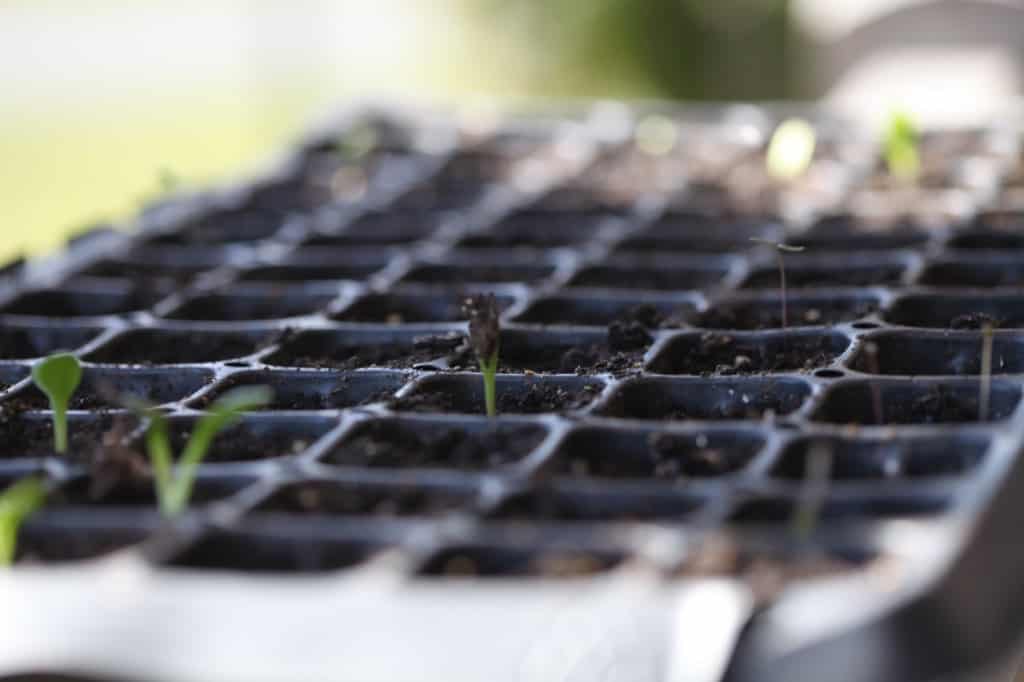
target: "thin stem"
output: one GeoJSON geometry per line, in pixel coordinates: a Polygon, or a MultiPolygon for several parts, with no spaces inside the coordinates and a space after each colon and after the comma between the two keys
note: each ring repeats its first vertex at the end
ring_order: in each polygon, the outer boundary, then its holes
{"type": "Polygon", "coordinates": [[[781,306],[781,325],[782,331],[785,331],[788,325],[788,314],[786,288],[786,280],[784,262],[784,258],[782,250],[777,249],[777,255],[780,278],[781,306]]]}
{"type": "Polygon", "coordinates": [[[982,327],[982,334],[983,338],[981,360],[981,376],[979,402],[979,421],[984,422],[988,421],[990,400],[993,344],[993,328],[991,323],[985,323],[982,327]]]}
{"type": "Polygon", "coordinates": [[[54,418],[53,418],[55,442],[55,449],[58,454],[65,454],[68,448],[68,428],[66,410],[66,405],[53,404],[54,418]]]}
{"type": "Polygon", "coordinates": [[[878,426],[883,424],[884,416],[880,386],[878,385],[877,380],[880,375],[880,366],[878,360],[878,347],[876,343],[868,341],[865,345],[865,350],[869,371],[876,377],[869,383],[875,422],[878,426]]]}
{"type": "Polygon", "coordinates": [[[811,446],[805,458],[805,476],[800,495],[800,499],[792,521],[794,532],[801,541],[806,541],[813,532],[827,496],[832,469],[832,451],[829,445],[819,442],[811,446]]]}
{"type": "Polygon", "coordinates": [[[483,375],[485,402],[487,416],[491,417],[495,417],[497,413],[496,400],[496,375],[498,360],[498,354],[494,353],[488,362],[479,361],[481,371],[483,375]]]}

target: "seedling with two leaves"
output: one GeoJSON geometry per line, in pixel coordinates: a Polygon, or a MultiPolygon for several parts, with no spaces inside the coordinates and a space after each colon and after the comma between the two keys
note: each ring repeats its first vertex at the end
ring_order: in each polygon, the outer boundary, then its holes
{"type": "Polygon", "coordinates": [[[917,126],[913,118],[906,111],[894,110],[890,114],[883,137],[883,151],[886,164],[890,175],[900,181],[911,183],[915,181],[920,171],[920,157],[918,149],[919,136],[917,126]]]}
{"type": "Polygon", "coordinates": [[[199,467],[209,451],[216,436],[225,429],[237,423],[245,412],[261,408],[270,403],[272,396],[271,390],[264,386],[253,386],[236,388],[224,394],[210,406],[207,413],[198,420],[179,458],[175,462],[167,418],[152,406],[136,399],[125,400],[126,405],[148,420],[149,424],[145,436],[146,447],[152,468],[159,509],[163,516],[170,518],[178,516],[187,508],[199,467]]]}

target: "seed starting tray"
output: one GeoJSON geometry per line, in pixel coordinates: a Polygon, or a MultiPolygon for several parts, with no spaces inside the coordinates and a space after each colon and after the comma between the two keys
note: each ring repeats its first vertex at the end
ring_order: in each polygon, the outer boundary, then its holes
{"type": "Polygon", "coordinates": [[[512,116],[366,104],[311,131],[264,172],[239,185],[153,200],[128,232],[94,228],[54,258],[6,267],[0,302],[0,478],[44,474],[53,486],[47,503],[22,529],[17,566],[1,575],[0,674],[59,674],[90,679],[217,680],[933,680],[980,673],[1005,660],[1022,624],[1024,585],[1018,523],[1024,471],[1016,456],[1024,438],[1024,224],[1018,130],[1009,124],[924,134],[920,180],[911,186],[889,179],[870,135],[815,106],[671,107],[602,104],[512,116]],[[141,441],[145,426],[119,406],[118,395],[137,395],[165,408],[178,447],[212,398],[239,385],[269,385],[275,401],[218,437],[200,471],[191,511],[172,524],[158,517],[141,441]],[[503,309],[497,419],[484,417],[482,379],[464,341],[463,299],[492,292],[503,309]],[[55,456],[47,402],[27,378],[33,361],[59,349],[73,350],[86,366],[70,415],[71,453],[55,456]],[[766,141],[779,120],[796,112],[815,124],[819,144],[807,173],[788,184],[765,172],[766,141]],[[983,375],[984,326],[992,324],[991,375],[983,375]],[[770,241],[804,248],[781,254],[787,286],[780,290],[779,256],[770,241]]]}

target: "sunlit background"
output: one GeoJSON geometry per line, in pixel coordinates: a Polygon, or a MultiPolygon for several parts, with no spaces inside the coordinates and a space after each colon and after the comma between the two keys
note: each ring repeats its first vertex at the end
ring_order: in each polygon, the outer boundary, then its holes
{"type": "Polygon", "coordinates": [[[784,2],[777,0],[710,3],[699,0],[292,0],[284,2],[229,0],[2,0],[0,10],[0,204],[3,208],[0,258],[52,249],[70,232],[93,222],[122,219],[160,189],[160,176],[169,173],[191,184],[232,176],[260,160],[317,115],[349,97],[380,93],[447,100],[483,96],[507,98],[589,96],[720,98],[783,97],[796,91],[784,68],[788,49],[784,2]]]}
{"type": "MultiPolygon", "coordinates": [[[[881,38],[904,50],[915,41],[931,52],[885,80],[899,95],[915,84],[927,95],[978,110],[978,96],[934,86],[921,76],[929,66],[944,80],[954,70],[932,51],[935,36],[941,48],[966,35],[984,51],[961,63],[962,79],[986,93],[996,89],[984,76],[1020,83],[1019,67],[992,66],[993,34],[1018,48],[1020,23],[978,6],[1008,5],[997,0],[935,4],[922,0],[860,0],[856,3],[815,0],[190,0],[0,0],[0,205],[3,209],[0,258],[51,249],[69,233],[96,221],[119,221],[160,190],[160,178],[173,176],[191,185],[234,176],[277,149],[312,119],[351,97],[383,94],[445,101],[487,97],[513,101],[528,98],[607,97],[712,100],[806,98],[823,93],[830,70],[855,51],[821,49],[876,17],[930,5],[952,8],[971,5],[965,16],[926,21],[912,15],[881,38]]],[[[880,112],[893,97],[871,71],[847,99],[865,102],[880,112]]]]}

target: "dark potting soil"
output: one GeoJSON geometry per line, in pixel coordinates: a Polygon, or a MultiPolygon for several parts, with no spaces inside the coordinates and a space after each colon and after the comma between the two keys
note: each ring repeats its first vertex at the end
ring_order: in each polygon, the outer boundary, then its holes
{"type": "Polygon", "coordinates": [[[260,504],[254,511],[275,513],[313,515],[367,515],[385,517],[428,516],[440,514],[468,507],[472,501],[464,496],[447,491],[410,487],[382,487],[326,484],[322,482],[307,482],[285,487],[260,504]]]}
{"type": "MultiPolygon", "coordinates": [[[[554,413],[581,409],[594,400],[601,390],[601,385],[597,383],[570,388],[558,385],[535,382],[530,383],[522,389],[504,390],[499,386],[497,392],[497,413],[524,414],[554,413]]],[[[460,386],[436,389],[423,387],[418,390],[392,402],[390,407],[398,411],[429,412],[445,412],[485,414],[485,406],[483,396],[471,394],[460,386]]]]}
{"type": "MultiPolygon", "coordinates": [[[[702,315],[699,320],[699,326],[710,328],[752,330],[783,327],[781,306],[778,302],[770,300],[737,304],[727,304],[713,308],[702,315]]],[[[787,323],[788,327],[805,326],[827,326],[858,319],[876,310],[878,306],[873,300],[825,299],[809,303],[791,300],[788,305],[787,314],[787,323]]]]}
{"type": "MultiPolygon", "coordinates": [[[[889,401],[885,409],[886,423],[908,423],[921,424],[966,422],[977,421],[979,417],[978,396],[967,397],[961,396],[946,390],[941,386],[937,386],[927,393],[910,401],[889,401]]],[[[993,416],[990,410],[989,419],[993,416]]]]}
{"type": "Polygon", "coordinates": [[[398,369],[409,369],[417,366],[434,364],[442,368],[454,362],[456,366],[468,365],[468,353],[460,351],[464,338],[461,333],[453,332],[449,334],[429,335],[415,338],[411,345],[393,344],[341,346],[324,353],[291,353],[284,351],[276,353],[268,362],[281,365],[351,370],[360,368],[375,367],[398,369]]]}
{"type": "Polygon", "coordinates": [[[977,312],[955,316],[950,322],[949,326],[951,329],[966,330],[980,330],[986,325],[990,325],[993,329],[998,328],[1007,322],[1004,318],[998,317],[982,312],[977,312]]]}
{"type": "Polygon", "coordinates": [[[666,358],[672,373],[708,375],[712,374],[733,375],[813,369],[831,364],[837,354],[828,337],[787,338],[782,348],[771,348],[753,339],[741,340],[728,334],[708,332],[702,335],[696,347],[686,348],[684,353],[677,353],[671,358],[666,358]]]}
{"type": "Polygon", "coordinates": [[[144,331],[116,339],[88,355],[88,361],[102,363],[135,364],[148,366],[163,364],[178,364],[221,361],[251,355],[258,347],[271,343],[273,339],[272,335],[261,342],[243,334],[213,334],[187,331],[166,333],[156,332],[150,337],[144,331]]]}
{"type": "Polygon", "coordinates": [[[326,456],[325,462],[342,465],[390,468],[423,468],[440,467],[464,470],[479,470],[514,463],[531,451],[543,440],[545,430],[533,425],[493,426],[480,431],[472,431],[458,427],[432,424],[404,425],[386,421],[370,422],[326,456]]]}

